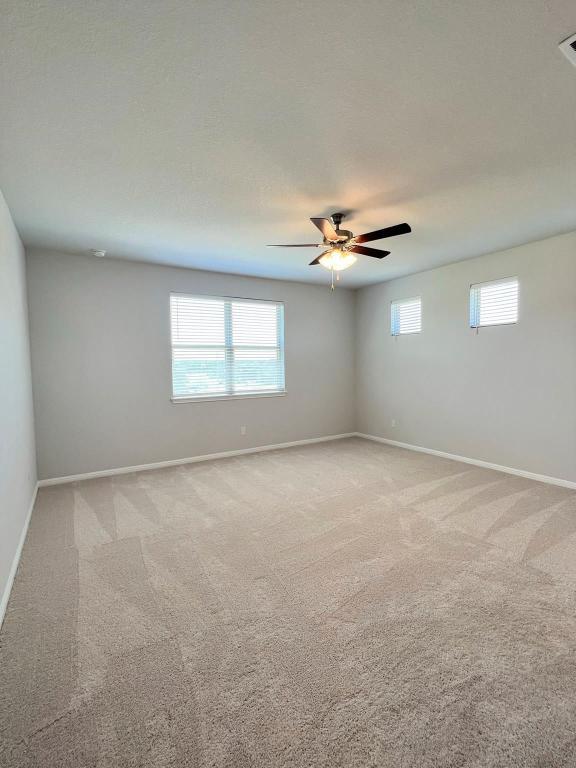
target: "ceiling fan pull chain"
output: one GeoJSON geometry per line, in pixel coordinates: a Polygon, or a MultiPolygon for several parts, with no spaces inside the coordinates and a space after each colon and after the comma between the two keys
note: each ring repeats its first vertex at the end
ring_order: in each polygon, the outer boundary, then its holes
{"type": "Polygon", "coordinates": [[[334,270],[332,265],[331,268],[331,291],[333,291],[335,290],[334,279],[334,270]]]}

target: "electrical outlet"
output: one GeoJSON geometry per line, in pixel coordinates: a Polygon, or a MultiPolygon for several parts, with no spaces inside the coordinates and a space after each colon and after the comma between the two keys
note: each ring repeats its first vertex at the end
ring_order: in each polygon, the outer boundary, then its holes
{"type": "Polygon", "coordinates": [[[396,419],[392,419],[391,421],[391,425],[392,427],[396,427],[397,426],[397,422],[396,419]]]}
{"type": "Polygon", "coordinates": [[[243,437],[244,436],[247,434],[247,428],[245,425],[241,425],[243,426],[240,426],[240,433],[243,437]]]}

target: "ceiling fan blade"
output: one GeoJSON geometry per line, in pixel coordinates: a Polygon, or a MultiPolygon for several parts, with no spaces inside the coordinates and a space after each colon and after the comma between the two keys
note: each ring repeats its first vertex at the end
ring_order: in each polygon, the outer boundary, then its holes
{"type": "Polygon", "coordinates": [[[381,259],[390,254],[390,251],[383,251],[373,248],[369,248],[361,246],[355,246],[349,250],[353,251],[352,252],[376,258],[381,259]]]}
{"type": "Polygon", "coordinates": [[[331,252],[332,248],[324,251],[316,257],[313,261],[309,263],[309,266],[315,265],[319,264],[321,258],[325,255],[331,252]]]}
{"type": "Polygon", "coordinates": [[[338,241],[339,237],[334,228],[332,224],[328,219],[324,218],[310,218],[311,222],[320,230],[326,240],[331,241],[338,241]]]}
{"type": "Polygon", "coordinates": [[[403,224],[396,225],[361,235],[354,237],[356,243],[363,243],[395,236],[412,232],[411,231],[411,227],[406,223],[401,223],[403,224]]]}
{"type": "Polygon", "coordinates": [[[315,244],[268,244],[267,247],[281,247],[285,248],[306,247],[318,247],[322,244],[313,243],[315,244]]]}

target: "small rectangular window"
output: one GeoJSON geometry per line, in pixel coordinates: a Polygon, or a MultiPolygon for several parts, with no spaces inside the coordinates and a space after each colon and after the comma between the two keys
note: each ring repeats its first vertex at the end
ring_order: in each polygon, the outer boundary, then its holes
{"type": "Polygon", "coordinates": [[[470,327],[475,328],[495,325],[512,324],[518,322],[518,300],[519,286],[517,278],[508,278],[501,280],[488,282],[472,285],[470,289],[470,327]]]}
{"type": "Polygon", "coordinates": [[[395,336],[405,334],[421,333],[421,297],[414,298],[394,301],[391,304],[391,334],[395,336]]]}
{"type": "Polygon", "coordinates": [[[174,400],[203,399],[216,399],[222,397],[250,396],[283,393],[285,389],[284,356],[284,305],[278,302],[220,297],[181,295],[172,294],[170,298],[172,365],[172,396],[174,400]]]}

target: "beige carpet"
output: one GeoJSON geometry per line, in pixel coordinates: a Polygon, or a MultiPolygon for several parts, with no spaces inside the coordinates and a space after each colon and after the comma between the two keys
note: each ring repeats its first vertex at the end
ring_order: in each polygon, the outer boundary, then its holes
{"type": "Polygon", "coordinates": [[[1,636],[0,681],[0,765],[20,768],[196,766],[201,768],[386,766],[420,768],[474,766],[544,768],[576,765],[576,492],[352,438],[343,441],[41,489],[1,636]]]}

